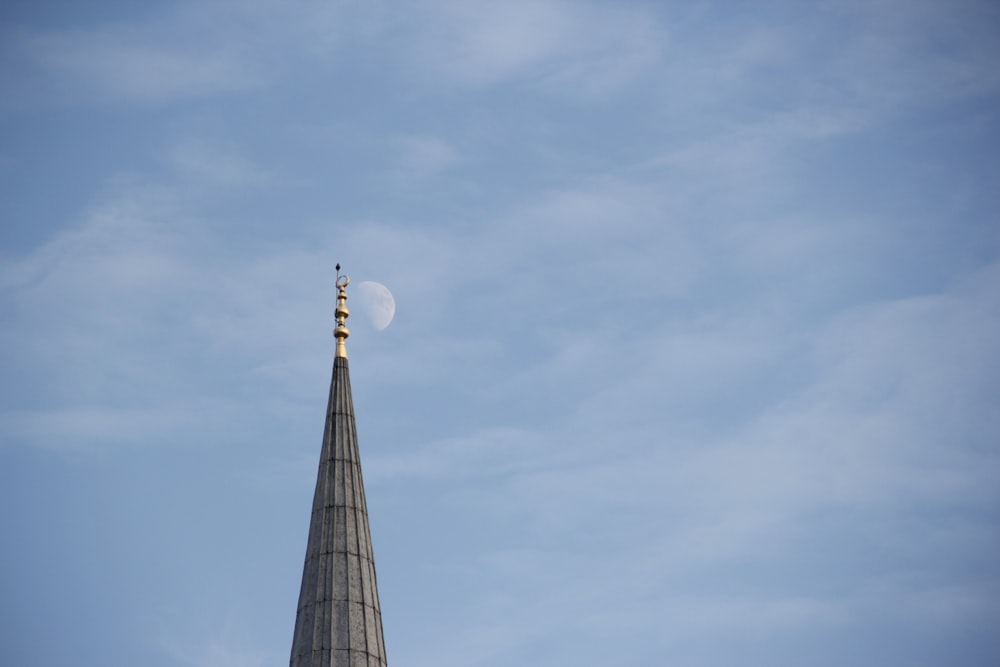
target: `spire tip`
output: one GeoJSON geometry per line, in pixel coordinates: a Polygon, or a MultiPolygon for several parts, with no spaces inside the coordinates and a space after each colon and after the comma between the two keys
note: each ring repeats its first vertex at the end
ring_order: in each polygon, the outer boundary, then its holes
{"type": "Polygon", "coordinates": [[[349,276],[340,274],[340,263],[336,265],[337,276],[335,282],[338,291],[337,298],[337,303],[335,314],[337,325],[333,334],[337,341],[336,352],[335,357],[347,358],[345,340],[351,334],[345,324],[345,320],[349,315],[349,311],[346,305],[347,294],[346,289],[350,282],[349,276]]]}

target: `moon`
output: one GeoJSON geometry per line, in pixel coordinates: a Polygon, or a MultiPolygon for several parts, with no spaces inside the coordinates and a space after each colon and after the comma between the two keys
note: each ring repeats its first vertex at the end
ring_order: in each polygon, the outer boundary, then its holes
{"type": "Polygon", "coordinates": [[[358,285],[359,299],[363,313],[375,329],[384,330],[392,322],[395,312],[395,301],[389,289],[380,283],[372,281],[363,281],[358,285]]]}

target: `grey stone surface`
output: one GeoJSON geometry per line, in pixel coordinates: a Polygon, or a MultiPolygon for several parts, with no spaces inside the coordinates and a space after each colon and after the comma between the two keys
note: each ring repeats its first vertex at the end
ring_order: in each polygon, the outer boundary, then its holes
{"type": "Polygon", "coordinates": [[[337,357],[335,361],[308,539],[290,660],[290,667],[386,667],[386,658],[374,563],[357,440],[347,361],[345,357],[337,357]]]}

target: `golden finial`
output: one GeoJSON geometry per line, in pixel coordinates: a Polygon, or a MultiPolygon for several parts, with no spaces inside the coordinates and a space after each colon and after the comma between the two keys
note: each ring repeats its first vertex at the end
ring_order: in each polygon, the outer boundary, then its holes
{"type": "Polygon", "coordinates": [[[333,333],[334,336],[337,340],[335,357],[347,358],[345,341],[350,333],[345,324],[345,320],[349,315],[349,311],[346,305],[347,294],[346,289],[350,282],[348,275],[340,275],[340,264],[336,264],[337,276],[335,284],[338,290],[337,303],[335,313],[337,325],[333,333]]]}

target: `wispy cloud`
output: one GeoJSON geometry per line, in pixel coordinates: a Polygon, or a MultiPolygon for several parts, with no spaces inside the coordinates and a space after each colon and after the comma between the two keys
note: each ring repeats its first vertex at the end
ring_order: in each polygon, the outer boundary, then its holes
{"type": "Polygon", "coordinates": [[[241,632],[238,618],[243,615],[242,610],[227,609],[224,619],[212,619],[204,622],[205,627],[201,628],[196,640],[191,635],[171,636],[158,642],[162,651],[168,655],[176,664],[186,667],[263,667],[274,664],[278,657],[260,649],[248,648],[253,641],[241,632]]]}
{"type": "MultiPolygon", "coordinates": [[[[321,295],[295,287],[302,299],[287,298],[288,285],[324,285],[324,280],[309,273],[326,267],[326,249],[280,249],[256,257],[232,254],[225,233],[202,225],[177,198],[179,192],[127,180],[114,186],[111,195],[73,227],[66,229],[29,254],[7,263],[0,274],[3,301],[18,319],[2,333],[5,343],[20,352],[7,369],[13,376],[38,378],[33,395],[21,395],[18,406],[8,405],[4,415],[5,440],[34,442],[58,447],[59,436],[74,435],[64,441],[67,446],[88,448],[147,440],[155,433],[157,442],[195,422],[210,429],[214,404],[218,416],[229,411],[213,397],[214,380],[191,376],[177,359],[219,367],[233,365],[215,380],[266,370],[272,381],[288,375],[275,369],[274,360],[295,364],[286,354],[257,356],[251,365],[237,360],[245,349],[275,346],[285,350],[301,346],[300,331],[286,322],[302,320],[295,310],[314,311],[322,319],[323,308],[310,302],[321,295]]],[[[247,188],[254,182],[240,173],[237,179],[247,188]]]]}
{"type": "Polygon", "coordinates": [[[605,7],[547,0],[543,2],[490,3],[486,2],[442,2],[423,18],[429,28],[418,46],[424,65],[465,84],[487,85],[508,80],[517,80],[552,86],[563,92],[603,93],[629,81],[655,61],[659,52],[660,38],[655,22],[638,7],[605,7]]]}
{"type": "Polygon", "coordinates": [[[170,147],[167,158],[179,176],[192,186],[196,185],[206,189],[261,187],[275,182],[277,175],[255,164],[247,158],[237,153],[219,148],[206,143],[189,140],[170,147]]]}
{"type": "Polygon", "coordinates": [[[397,142],[398,159],[393,174],[397,183],[402,187],[419,186],[428,178],[436,175],[454,166],[461,161],[462,157],[459,151],[447,141],[436,137],[422,136],[401,137],[397,142]]]}
{"type": "Polygon", "coordinates": [[[182,43],[150,43],[148,31],[138,29],[116,28],[108,29],[31,35],[23,39],[24,48],[29,58],[44,70],[76,82],[76,94],[83,99],[106,95],[118,100],[146,104],[162,104],[173,100],[230,93],[254,85],[257,78],[238,55],[223,48],[198,46],[194,52],[182,43]]]}

